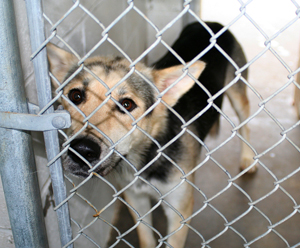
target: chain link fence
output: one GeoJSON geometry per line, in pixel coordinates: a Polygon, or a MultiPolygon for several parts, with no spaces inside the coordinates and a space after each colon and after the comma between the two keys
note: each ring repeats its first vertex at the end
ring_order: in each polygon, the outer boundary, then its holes
{"type": "MultiPolygon", "coordinates": [[[[212,45],[222,33],[242,18],[247,18],[258,31],[263,35],[265,48],[235,73],[237,75],[246,68],[250,67],[257,60],[267,52],[271,52],[287,70],[288,81],[268,97],[263,97],[249,82],[245,82],[250,90],[259,98],[259,107],[246,122],[250,121],[264,111],[277,125],[280,129],[282,138],[264,151],[256,151],[254,147],[248,144],[255,152],[255,162],[259,164],[260,170],[266,170],[274,181],[274,186],[266,193],[257,198],[253,198],[237,182],[246,171],[235,174],[228,173],[221,163],[214,159],[214,152],[223,147],[235,137],[239,135],[238,130],[243,124],[237,126],[228,119],[225,113],[221,111],[221,115],[232,125],[232,134],[223,142],[212,148],[205,146],[206,154],[201,163],[197,166],[199,170],[206,165],[207,161],[212,161],[228,176],[226,185],[213,195],[206,195],[202,188],[194,185],[196,197],[204,198],[202,203],[188,219],[192,219],[208,210],[213,211],[223,219],[225,225],[219,232],[211,233],[205,238],[192,224],[187,224],[183,219],[182,223],[189,226],[190,231],[199,236],[199,245],[209,247],[213,241],[228,232],[232,231],[244,242],[244,246],[248,247],[269,235],[274,234],[289,247],[297,247],[300,243],[291,243],[277,230],[278,226],[299,214],[298,205],[295,199],[285,189],[281,184],[298,172],[299,168],[283,177],[277,177],[265,164],[261,158],[285,141],[291,144],[293,148],[299,151],[298,147],[287,134],[296,127],[298,123],[290,127],[284,128],[280,122],[266,106],[273,98],[291,84],[295,84],[295,75],[297,71],[291,69],[272,46],[272,42],[291,25],[298,21],[298,4],[293,1],[295,8],[295,16],[277,32],[269,36],[264,31],[247,12],[247,7],[251,5],[251,1],[246,3],[240,2],[240,13],[232,19],[226,27],[217,34],[212,35],[211,41],[212,45]],[[227,219],[221,210],[217,209],[213,201],[227,192],[233,189],[244,195],[248,201],[248,207],[232,219],[227,219]],[[293,203],[290,213],[283,218],[275,221],[259,208],[259,203],[272,196],[276,192],[283,192],[293,203]],[[245,234],[235,227],[236,222],[242,222],[244,218],[254,213],[263,217],[260,223],[265,222],[265,230],[252,237],[245,234]]],[[[86,69],[83,64],[88,57],[95,54],[107,54],[100,50],[104,44],[112,46],[115,50],[129,61],[130,74],[135,72],[135,67],[138,62],[146,60],[148,54],[160,44],[170,51],[172,46],[164,41],[164,36],[168,29],[186,15],[192,16],[194,20],[203,23],[198,14],[191,9],[189,1],[185,2],[174,18],[170,19],[166,25],[158,28],[153,20],[149,19],[137,2],[129,1],[120,9],[120,13],[110,20],[95,15],[93,11],[95,5],[91,8],[83,2],[75,1],[63,15],[55,18],[45,14],[45,19],[48,24],[49,35],[47,41],[53,41],[55,37],[62,44],[76,55],[79,60],[78,65],[81,65],[77,71],[64,81],[69,83],[81,70],[86,69]],[[149,27],[153,31],[152,43],[140,54],[131,55],[126,52],[126,47],[122,47],[109,35],[129,14],[134,15],[135,22],[140,22],[149,27]],[[69,30],[60,30],[62,23],[77,17],[77,13],[85,13],[79,15],[93,22],[93,32],[98,32],[98,42],[79,57],[74,48],[64,38],[67,32],[74,32],[80,20],[76,20],[75,25],[68,26],[69,30]]],[[[80,198],[87,208],[93,209],[96,215],[89,217],[88,224],[82,225],[79,216],[71,214],[72,220],[76,227],[72,243],[83,237],[96,245],[94,237],[88,235],[86,231],[98,222],[104,222],[116,231],[116,240],[110,244],[112,248],[122,242],[131,248],[130,241],[126,239],[126,235],[136,229],[137,225],[142,225],[143,221],[142,217],[138,218],[138,222],[121,233],[113,222],[109,222],[103,218],[101,214],[112,205],[118,202],[132,208],[124,199],[122,193],[140,178],[141,173],[136,172],[134,180],[122,189],[109,182],[104,178],[91,172],[88,178],[79,183],[75,183],[73,179],[67,176],[67,180],[73,187],[66,201],[70,201],[75,196],[80,198]],[[93,177],[107,183],[113,192],[112,198],[101,207],[94,205],[94,195],[89,199],[79,191],[93,177]]],[[[62,132],[60,133],[64,137],[62,154],[66,153],[74,136],[69,137],[62,132]]],[[[149,227],[158,234],[159,247],[165,242],[169,234],[161,235],[157,228],[149,227]]],[[[84,115],[86,123],[80,131],[82,132],[92,124],[88,121],[96,111],[88,116],[84,115]]],[[[68,83],[64,83],[56,90],[56,94],[62,96],[62,92],[68,83]]],[[[107,89],[105,103],[110,99],[113,89],[107,89]]],[[[164,202],[163,198],[158,202],[154,204],[153,211],[164,202]]],[[[139,128],[138,120],[134,120],[132,129],[139,128]]],[[[104,3],[97,3],[97,7],[102,8],[104,3]]],[[[216,96],[212,96],[208,101],[214,100],[216,96]]],[[[112,143],[111,149],[118,144],[112,143]]],[[[110,8],[110,3],[103,7],[110,8]]],[[[223,53],[226,58],[230,60],[227,54],[223,53]]],[[[99,84],[104,83],[99,78],[99,84]]],[[[175,192],[180,185],[174,188],[175,192]]],[[[97,110],[102,107],[102,105],[95,109],[97,110]]],[[[47,5],[44,12],[47,13],[47,5]]],[[[163,153],[163,149],[157,152],[163,153]]],[[[121,143],[122,139],[116,142],[121,143]]],[[[141,216],[138,212],[137,216],[141,216]]]]}
{"type": "MultiPolygon", "coordinates": [[[[228,8],[234,9],[222,29],[215,34],[210,30],[210,44],[195,60],[200,59],[214,46],[231,63],[235,66],[235,78],[222,90],[210,96],[207,102],[219,111],[221,127],[219,137],[210,137],[203,141],[194,137],[202,147],[201,158],[194,170],[184,171],[171,158],[167,158],[178,171],[179,183],[173,186],[170,192],[162,192],[143,177],[143,169],[136,168],[118,149],[137,130],[157,145],[157,155],[155,159],[165,155],[164,150],[178,139],[174,136],[163,147],[141,127],[141,123],[153,109],[160,104],[164,91],[137,120],[127,111],[132,121],[128,133],[116,141],[97,126],[93,117],[102,108],[111,101],[118,105],[113,96],[117,86],[108,87],[109,83],[94,73],[85,63],[91,56],[111,54],[124,57],[127,62],[126,74],[122,76],[117,85],[120,85],[133,74],[147,81],[154,90],[153,82],[146,79],[138,70],[140,62],[150,65],[168,51],[174,52],[171,47],[184,25],[191,22],[197,22],[204,26],[205,0],[202,7],[198,1],[141,1],[48,1],[44,0],[43,4],[46,38],[31,55],[33,62],[48,43],[52,43],[70,52],[78,61],[78,66],[61,79],[50,73],[54,88],[53,97],[43,109],[53,106],[57,109],[63,100],[72,106],[71,116],[82,120],[75,133],[68,131],[58,131],[62,150],[48,161],[48,168],[60,158],[64,160],[68,153],[73,152],[90,167],[89,172],[85,179],[76,178],[68,173],[64,173],[67,190],[67,196],[54,206],[50,178],[42,189],[46,221],[55,226],[46,211],[52,206],[58,211],[69,203],[72,233],[62,247],[140,247],[137,234],[137,226],[144,226],[156,235],[157,247],[173,247],[168,242],[168,238],[185,228],[189,229],[185,247],[300,247],[299,178],[299,122],[296,118],[291,105],[288,111],[279,104],[291,93],[291,89],[300,89],[300,85],[296,81],[296,77],[300,70],[299,66],[291,63],[283,54],[280,46],[276,45],[279,38],[295,39],[286,35],[295,25],[299,26],[300,6],[296,0],[283,1],[282,6],[287,5],[291,11],[288,21],[280,22],[280,28],[268,33],[263,25],[251,14],[264,4],[259,1],[230,1],[228,8]],[[121,178],[102,176],[92,169],[94,165],[75,150],[72,142],[87,132],[96,133],[107,140],[109,152],[96,166],[101,166],[109,156],[116,154],[132,167],[132,181],[120,186],[121,178]],[[246,38],[254,32],[259,35],[262,46],[251,53],[251,57],[247,54],[248,62],[238,67],[230,56],[218,46],[218,39],[228,30],[233,30],[244,22],[251,28],[251,32],[242,26],[239,30],[246,38]],[[82,73],[86,73],[105,89],[105,98],[86,112],[70,102],[64,92],[82,73]],[[240,124],[225,98],[222,110],[213,104],[217,97],[233,86],[247,68],[249,72],[249,79],[241,79],[247,87],[251,105],[251,115],[240,124]],[[149,186],[154,192],[155,198],[149,211],[140,213],[123,196],[130,187],[141,182],[149,186]],[[180,187],[186,184],[193,187],[195,202],[192,215],[185,217],[167,201],[181,192],[180,187]],[[264,77],[262,81],[272,81],[275,75],[268,75],[270,56],[284,76],[275,82],[264,85],[257,85],[251,73],[264,77]],[[239,171],[239,159],[240,143],[250,147],[254,154],[253,161],[247,169],[239,171]],[[162,207],[176,213],[180,220],[179,227],[170,233],[166,230],[167,226],[162,207]],[[239,131],[246,123],[251,129],[250,141],[244,140],[239,131]],[[267,65],[263,69],[266,76],[261,76],[256,64],[263,59],[267,65]],[[255,166],[259,168],[253,175],[246,172],[255,166]],[[190,174],[196,178],[194,184],[189,178],[190,174]],[[153,217],[153,224],[148,222],[151,213],[153,217]],[[132,220],[130,212],[134,213],[136,220],[132,220]],[[267,136],[272,132],[275,136],[267,136]]],[[[180,135],[191,132],[186,128],[189,124],[184,121],[180,135]]],[[[68,223],[59,220],[60,230],[68,230],[68,223]],[[66,224],[66,228],[60,227],[66,224]]],[[[247,51],[253,45],[240,40],[241,46],[247,51]]],[[[52,236],[48,233],[49,243],[56,247],[58,240],[51,240],[52,236]]],[[[174,54],[182,64],[186,65],[178,55],[174,54]]],[[[296,62],[299,54],[292,54],[296,62]]],[[[272,1],[274,5],[280,1],[272,1]]],[[[269,11],[261,7],[261,11],[269,11]]],[[[65,209],[63,215],[69,213],[65,209]]]]}

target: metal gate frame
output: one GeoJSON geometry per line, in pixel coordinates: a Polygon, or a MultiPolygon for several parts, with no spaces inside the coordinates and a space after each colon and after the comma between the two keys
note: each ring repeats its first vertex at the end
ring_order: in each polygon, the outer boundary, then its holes
{"type": "Polygon", "coordinates": [[[43,44],[45,40],[43,14],[40,0],[26,0],[26,5],[30,34],[31,46],[34,57],[33,63],[38,92],[39,108],[27,103],[25,93],[15,19],[13,1],[9,0],[2,0],[0,4],[0,13],[2,17],[0,24],[0,88],[2,95],[0,99],[0,133],[1,137],[0,171],[15,244],[16,247],[48,247],[48,243],[37,175],[31,139],[30,131],[43,131],[51,178],[55,199],[61,242],[62,246],[74,247],[68,244],[72,239],[72,233],[68,205],[66,201],[66,190],[64,182],[62,165],[59,156],[59,145],[57,129],[68,127],[70,123],[70,117],[68,113],[61,111],[55,112],[51,103],[51,84],[48,72],[48,65],[46,53],[43,44]]]}

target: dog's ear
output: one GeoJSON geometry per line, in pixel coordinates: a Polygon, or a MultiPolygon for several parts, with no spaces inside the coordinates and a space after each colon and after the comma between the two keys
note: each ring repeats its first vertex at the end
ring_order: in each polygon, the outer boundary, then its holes
{"type": "Polygon", "coordinates": [[[63,80],[70,68],[78,62],[78,59],[72,54],[58,47],[51,43],[47,43],[47,52],[50,69],[51,72],[61,83],[63,80]]]}
{"type": "MultiPolygon", "coordinates": [[[[184,66],[183,65],[175,66],[160,70],[155,70],[153,73],[155,83],[157,87],[161,92],[168,88],[172,84],[183,74],[183,70],[184,66]]],[[[171,88],[163,95],[162,99],[170,106],[174,106],[180,98],[182,96],[189,90],[191,89],[195,82],[190,76],[186,75],[175,85],[171,88]]],[[[197,61],[189,67],[189,73],[198,79],[205,67],[205,63],[201,61],[197,61]]]]}

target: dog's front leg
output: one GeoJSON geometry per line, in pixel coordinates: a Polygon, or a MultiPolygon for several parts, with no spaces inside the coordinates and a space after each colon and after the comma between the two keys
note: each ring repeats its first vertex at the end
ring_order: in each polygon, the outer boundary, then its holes
{"type": "MultiPolygon", "coordinates": [[[[137,222],[138,216],[136,212],[134,211],[137,211],[140,216],[142,216],[146,214],[150,209],[151,208],[151,204],[149,195],[145,194],[137,194],[132,191],[128,190],[124,192],[125,200],[135,209],[133,210],[129,208],[129,210],[136,224],[137,222]]],[[[139,239],[140,248],[152,248],[156,247],[156,243],[153,232],[146,224],[142,223],[145,222],[152,226],[152,217],[151,213],[148,213],[142,220],[139,224],[137,228],[139,239]]]]}
{"type": "MultiPolygon", "coordinates": [[[[177,248],[183,248],[185,243],[186,238],[188,233],[188,227],[183,224],[183,220],[187,219],[192,214],[194,201],[193,194],[193,188],[186,183],[182,185],[171,194],[164,198],[168,204],[163,204],[163,205],[168,222],[168,234],[175,232],[168,239],[167,241],[172,247],[177,248]],[[172,206],[170,208],[169,204],[172,206]]],[[[190,221],[186,222],[189,223],[190,221]]]]}

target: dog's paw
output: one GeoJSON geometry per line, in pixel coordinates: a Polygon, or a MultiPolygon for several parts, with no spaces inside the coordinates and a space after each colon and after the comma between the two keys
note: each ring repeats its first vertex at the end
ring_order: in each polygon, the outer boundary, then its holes
{"type": "Polygon", "coordinates": [[[241,159],[240,169],[243,170],[247,169],[248,167],[252,166],[251,169],[248,170],[247,173],[251,174],[256,172],[258,168],[257,162],[254,166],[253,163],[254,161],[252,157],[245,157],[241,159]]]}

